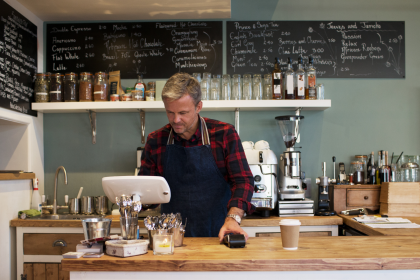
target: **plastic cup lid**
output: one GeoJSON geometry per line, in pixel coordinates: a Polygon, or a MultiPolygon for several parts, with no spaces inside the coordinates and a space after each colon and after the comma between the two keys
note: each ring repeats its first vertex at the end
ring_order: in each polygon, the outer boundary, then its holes
{"type": "Polygon", "coordinates": [[[301,222],[299,220],[295,219],[283,219],[285,220],[281,220],[279,223],[279,225],[301,225],[301,222]]]}

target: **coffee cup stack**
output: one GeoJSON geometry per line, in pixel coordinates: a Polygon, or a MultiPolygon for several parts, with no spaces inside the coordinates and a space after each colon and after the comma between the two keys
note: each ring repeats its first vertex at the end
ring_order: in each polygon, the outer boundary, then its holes
{"type": "Polygon", "coordinates": [[[290,250],[297,250],[298,248],[299,236],[299,232],[301,223],[299,220],[293,219],[284,219],[279,222],[283,249],[290,250]]]}

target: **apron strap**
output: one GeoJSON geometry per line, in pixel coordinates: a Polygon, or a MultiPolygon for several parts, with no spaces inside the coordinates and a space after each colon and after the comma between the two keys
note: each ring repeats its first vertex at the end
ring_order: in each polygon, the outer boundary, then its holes
{"type": "MultiPolygon", "coordinates": [[[[203,118],[200,115],[201,127],[201,133],[202,141],[203,145],[210,145],[210,140],[207,127],[205,122],[203,118]]],[[[168,138],[167,145],[174,144],[174,139],[173,130],[172,127],[168,138]]]]}

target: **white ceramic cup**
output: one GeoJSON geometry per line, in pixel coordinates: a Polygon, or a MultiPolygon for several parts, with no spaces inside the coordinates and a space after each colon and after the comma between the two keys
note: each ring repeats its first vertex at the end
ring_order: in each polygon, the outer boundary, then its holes
{"type": "Polygon", "coordinates": [[[284,219],[279,222],[281,234],[282,242],[283,249],[290,250],[298,250],[299,232],[301,223],[299,220],[293,219],[284,219]]]}

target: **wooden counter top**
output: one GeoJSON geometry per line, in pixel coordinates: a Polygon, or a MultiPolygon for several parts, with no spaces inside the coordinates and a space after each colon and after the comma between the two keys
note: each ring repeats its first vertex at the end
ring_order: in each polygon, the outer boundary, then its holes
{"type": "Polygon", "coordinates": [[[295,251],[289,251],[282,249],[281,237],[257,237],[249,238],[246,247],[242,249],[231,249],[220,243],[217,238],[184,238],[184,247],[176,247],[174,255],[156,256],[149,250],[147,254],[133,257],[121,258],[106,255],[97,259],[90,258],[68,259],[62,259],[62,269],[66,271],[279,271],[344,270],[380,270],[403,269],[420,269],[420,239],[415,236],[379,236],[374,238],[370,237],[348,237],[301,237],[299,241],[299,249],[295,251]]]}
{"type": "MultiPolygon", "coordinates": [[[[241,226],[244,227],[268,227],[273,226],[278,227],[280,219],[300,219],[302,226],[310,226],[333,225],[342,225],[343,222],[341,218],[337,216],[327,217],[308,217],[286,218],[282,218],[274,216],[264,218],[257,216],[251,216],[243,219],[241,226]]],[[[82,227],[82,224],[80,220],[48,220],[26,219],[25,220],[19,219],[15,219],[10,221],[10,226],[13,227],[82,227]]],[[[119,220],[119,216],[105,216],[112,219],[111,228],[120,228],[119,220]]],[[[144,228],[144,224],[139,220],[140,227],[144,228]]]]}
{"type": "MultiPolygon", "coordinates": [[[[355,221],[353,218],[357,216],[348,216],[340,214],[339,216],[343,219],[343,223],[348,226],[370,236],[378,236],[382,235],[393,236],[397,235],[400,236],[409,235],[413,235],[420,236],[420,228],[398,229],[393,229],[373,228],[355,221]]],[[[401,217],[407,219],[416,224],[420,224],[420,217],[401,217]]]]}

